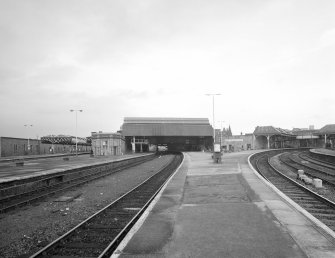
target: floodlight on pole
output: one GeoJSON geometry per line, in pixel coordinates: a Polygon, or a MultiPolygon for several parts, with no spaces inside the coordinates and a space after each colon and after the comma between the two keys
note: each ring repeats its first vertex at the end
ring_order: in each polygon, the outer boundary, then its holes
{"type": "MultiPolygon", "coordinates": [[[[30,144],[29,133],[28,136],[28,144],[27,149],[29,153],[30,150],[30,144]]],[[[25,124],[24,126],[27,128],[29,128],[33,126],[32,124],[25,124]]]]}
{"type": "Polygon", "coordinates": [[[206,94],[204,95],[211,96],[212,96],[213,108],[213,152],[214,150],[215,134],[215,109],[214,111],[215,102],[214,97],[222,94],[220,93],[209,93],[211,94],[206,94]]]}
{"type": "Polygon", "coordinates": [[[78,153],[77,150],[78,149],[77,142],[78,144],[77,135],[77,114],[78,112],[82,112],[84,111],[80,109],[80,110],[71,109],[70,112],[75,112],[76,114],[76,131],[75,132],[76,136],[75,134],[76,140],[76,157],[78,153]]]}

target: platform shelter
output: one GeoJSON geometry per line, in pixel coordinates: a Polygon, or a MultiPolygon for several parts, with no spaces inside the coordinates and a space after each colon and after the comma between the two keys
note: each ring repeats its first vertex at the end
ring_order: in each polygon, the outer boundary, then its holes
{"type": "Polygon", "coordinates": [[[329,124],[327,125],[326,125],[319,130],[318,130],[317,134],[324,138],[324,146],[322,147],[329,148],[335,148],[335,124],[329,124]]]}
{"type": "Polygon", "coordinates": [[[127,151],[138,152],[142,152],[153,151],[161,149],[184,151],[199,151],[212,149],[213,143],[213,129],[207,118],[168,118],[146,117],[125,117],[124,122],[121,129],[123,137],[125,138],[126,148],[127,151]]]}
{"type": "Polygon", "coordinates": [[[282,148],[288,148],[297,146],[299,143],[297,139],[296,140],[297,135],[292,132],[291,131],[271,126],[257,126],[254,131],[253,134],[255,138],[255,148],[258,149],[282,148]]]}

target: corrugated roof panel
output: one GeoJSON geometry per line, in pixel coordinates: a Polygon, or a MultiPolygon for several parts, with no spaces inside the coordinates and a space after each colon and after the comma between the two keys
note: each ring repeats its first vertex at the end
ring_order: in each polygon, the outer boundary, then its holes
{"type": "Polygon", "coordinates": [[[213,128],[209,125],[205,125],[183,124],[168,124],[170,123],[164,124],[131,124],[124,123],[122,132],[123,136],[213,136],[213,128]]]}
{"type": "Polygon", "coordinates": [[[149,117],[125,117],[124,120],[124,124],[164,124],[168,123],[179,124],[205,124],[209,125],[209,121],[208,118],[169,118],[149,117]]]}

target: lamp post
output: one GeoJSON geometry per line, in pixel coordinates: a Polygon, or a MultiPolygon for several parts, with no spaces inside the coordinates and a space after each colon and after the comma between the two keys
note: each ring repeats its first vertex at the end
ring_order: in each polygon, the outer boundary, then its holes
{"type": "Polygon", "coordinates": [[[214,151],[215,135],[215,119],[214,104],[215,102],[214,97],[218,95],[222,95],[219,93],[213,93],[209,94],[205,94],[205,95],[210,96],[212,96],[213,108],[213,153],[214,151]]]}
{"type": "Polygon", "coordinates": [[[76,114],[76,131],[75,132],[76,136],[75,134],[76,140],[76,157],[77,155],[77,141],[78,143],[77,138],[77,113],[79,112],[83,112],[83,110],[79,109],[81,110],[77,110],[71,109],[70,112],[75,112],[76,114]]]}
{"type": "MultiPolygon", "coordinates": [[[[30,144],[29,133],[28,136],[28,142],[27,149],[29,153],[30,150],[30,144]]],[[[25,124],[24,126],[27,128],[34,126],[31,124],[25,124]]]]}

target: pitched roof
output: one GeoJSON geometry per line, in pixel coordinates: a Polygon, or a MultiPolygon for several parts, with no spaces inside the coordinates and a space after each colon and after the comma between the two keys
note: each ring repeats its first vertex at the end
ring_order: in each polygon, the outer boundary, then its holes
{"type": "Polygon", "coordinates": [[[213,129],[209,122],[208,118],[150,118],[146,117],[134,118],[128,118],[126,117],[122,126],[122,135],[125,136],[209,136],[213,137],[213,129]]]}
{"type": "Polygon", "coordinates": [[[325,134],[335,134],[335,124],[329,124],[327,125],[326,125],[319,130],[318,133],[325,134]]]}
{"type": "Polygon", "coordinates": [[[170,118],[154,117],[125,117],[124,120],[124,124],[163,124],[167,123],[180,124],[205,124],[209,125],[209,121],[208,118],[174,118],[168,117],[170,118]]]}
{"type": "Polygon", "coordinates": [[[274,126],[257,126],[253,134],[256,135],[281,135],[290,136],[294,136],[294,134],[290,131],[285,129],[273,127],[274,126]]]}

